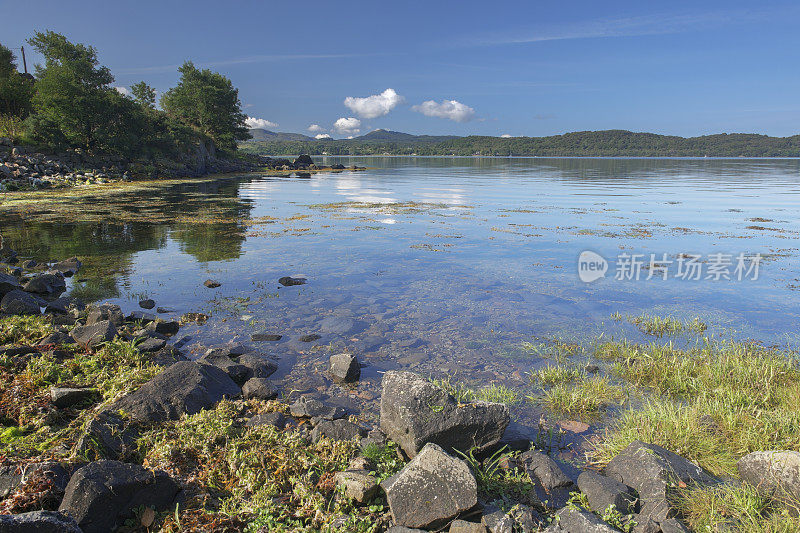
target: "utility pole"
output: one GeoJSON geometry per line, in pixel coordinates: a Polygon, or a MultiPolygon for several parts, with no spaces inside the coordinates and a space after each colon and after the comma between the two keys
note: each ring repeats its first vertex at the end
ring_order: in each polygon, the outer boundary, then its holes
{"type": "Polygon", "coordinates": [[[21,46],[21,51],[23,63],[24,71],[25,74],[28,74],[26,59],[25,55],[24,46],[21,46]]]}

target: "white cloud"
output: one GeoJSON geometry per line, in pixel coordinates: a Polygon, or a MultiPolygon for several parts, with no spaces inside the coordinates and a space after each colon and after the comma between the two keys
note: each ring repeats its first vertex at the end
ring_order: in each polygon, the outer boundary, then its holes
{"type": "Polygon", "coordinates": [[[334,131],[341,135],[351,136],[360,132],[361,122],[359,119],[352,117],[347,118],[343,117],[335,121],[333,128],[334,131]]]}
{"type": "Polygon", "coordinates": [[[455,100],[444,100],[440,103],[431,100],[421,103],[423,104],[413,106],[412,110],[419,112],[427,116],[444,118],[458,122],[467,122],[471,120],[475,117],[475,110],[468,106],[455,100]]]}
{"type": "Polygon", "coordinates": [[[130,90],[126,87],[118,86],[120,87],[114,87],[114,89],[124,96],[131,96],[132,94],[130,90]]]}
{"type": "Polygon", "coordinates": [[[317,124],[311,124],[307,129],[309,132],[314,133],[318,133],[326,131],[325,128],[324,128],[317,124]]]}
{"type": "Polygon", "coordinates": [[[330,139],[332,138],[331,135],[323,133],[315,135],[315,139],[321,140],[322,139],[330,139]]]}
{"type": "Polygon", "coordinates": [[[504,138],[510,138],[513,136],[509,134],[503,134],[499,137],[504,138]]]}
{"type": "Polygon", "coordinates": [[[404,98],[393,89],[389,88],[378,95],[373,95],[366,97],[346,97],[343,104],[361,118],[371,119],[387,115],[391,111],[400,104],[404,102],[404,98]]]}
{"type": "Polygon", "coordinates": [[[265,119],[256,118],[248,116],[245,122],[246,126],[251,129],[265,129],[276,128],[279,126],[278,124],[265,119]]]}

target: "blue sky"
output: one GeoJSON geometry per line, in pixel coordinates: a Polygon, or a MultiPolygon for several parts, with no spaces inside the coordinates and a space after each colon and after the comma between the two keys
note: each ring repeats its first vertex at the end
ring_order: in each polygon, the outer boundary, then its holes
{"type": "Polygon", "coordinates": [[[0,0],[0,43],[17,48],[36,30],[51,29],[98,48],[101,62],[111,68],[121,88],[143,79],[162,92],[177,82],[176,66],[188,59],[231,77],[249,116],[276,124],[269,129],[307,133],[312,123],[320,126],[311,133],[341,137],[380,128],[424,134],[547,135],[581,130],[624,129],[688,136],[721,132],[752,132],[783,136],[800,133],[800,5],[795,1],[654,1],[414,1],[392,3],[371,1],[237,2],[176,1],[86,2],[0,0]]]}

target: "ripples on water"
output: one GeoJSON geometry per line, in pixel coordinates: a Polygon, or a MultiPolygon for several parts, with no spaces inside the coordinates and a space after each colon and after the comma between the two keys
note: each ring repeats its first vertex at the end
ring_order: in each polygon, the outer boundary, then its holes
{"type": "Polygon", "coordinates": [[[207,326],[184,328],[196,345],[234,339],[247,342],[257,331],[284,335],[280,342],[258,344],[280,357],[284,391],[320,390],[351,407],[361,408],[377,395],[381,370],[406,367],[431,375],[448,374],[472,383],[526,384],[526,372],[557,356],[566,342],[586,343],[600,335],[648,340],[632,327],[610,320],[611,313],[698,316],[713,326],[708,333],[794,345],[798,338],[800,160],[360,158],[327,158],[323,162],[368,165],[367,172],[320,173],[307,177],[244,176],[152,189],[81,205],[78,214],[23,220],[8,215],[0,225],[8,245],[39,261],[76,255],[86,258],[86,268],[70,290],[87,300],[110,300],[131,311],[145,295],[177,315],[196,310],[213,315],[207,326]],[[681,253],[765,254],[758,281],[618,281],[609,278],[587,285],[577,278],[577,256],[588,249],[611,259],[621,252],[676,256],[681,253]],[[329,354],[340,349],[355,350],[366,364],[363,383],[354,392],[333,387],[321,374],[329,354]],[[280,288],[276,279],[295,273],[309,278],[306,285],[280,288]],[[297,338],[310,332],[323,335],[317,343],[302,343],[297,338]],[[213,291],[201,285],[209,277],[223,284],[213,291]]]}

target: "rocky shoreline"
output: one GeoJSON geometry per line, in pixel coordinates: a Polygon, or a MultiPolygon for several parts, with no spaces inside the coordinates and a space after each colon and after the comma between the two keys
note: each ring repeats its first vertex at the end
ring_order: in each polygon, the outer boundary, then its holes
{"type": "MultiPolygon", "coordinates": [[[[13,146],[10,140],[0,138],[0,192],[24,191],[70,187],[143,179],[198,177],[208,175],[240,172],[271,171],[298,171],[307,172],[323,170],[346,170],[345,165],[317,166],[308,155],[302,155],[293,160],[254,156],[247,159],[229,159],[217,157],[214,151],[200,144],[192,157],[184,157],[177,160],[167,159],[132,161],[113,156],[88,156],[77,151],[46,155],[37,151],[34,147],[13,146]]],[[[363,167],[350,166],[348,170],[363,170],[363,167]]]]}
{"type": "MultiPolygon", "coordinates": [[[[578,470],[507,431],[512,416],[502,403],[457,400],[443,388],[410,371],[388,371],[382,376],[379,423],[370,427],[343,408],[306,394],[287,402],[272,377],[282,362],[249,346],[233,343],[206,347],[201,356],[191,361],[183,350],[188,339],[178,336],[183,323],[204,321],[198,313],[167,321],[151,311],[157,302],[142,300],[141,309],[125,315],[120,307],[109,303],[89,305],[66,296],[66,278],[79,273],[82,263],[77,257],[42,265],[18,259],[13,251],[0,248],[0,321],[25,321],[5,330],[0,355],[4,391],[1,398],[4,454],[0,454],[0,532],[53,531],[57,532],[152,531],[293,531],[297,530],[492,533],[524,531],[670,533],[688,531],[679,503],[683,494],[696,489],[724,490],[747,485],[773,499],[800,499],[800,453],[793,450],[751,452],[738,462],[739,480],[715,476],[680,455],[655,444],[635,440],[603,466],[578,470]],[[254,500],[259,509],[275,509],[276,522],[251,510],[239,515],[220,513],[220,494],[229,494],[227,503],[254,500]],[[295,462],[303,468],[263,496],[258,487],[276,481],[295,462]],[[121,383],[106,371],[130,357],[121,383]],[[210,478],[206,462],[217,454],[225,459],[210,478]],[[14,442],[31,437],[40,448],[15,447],[14,442]],[[220,487],[253,479],[240,492],[220,487]],[[58,439],[51,437],[59,425],[70,429],[58,439]],[[32,377],[49,363],[47,379],[32,377]],[[60,369],[70,369],[69,377],[57,378],[60,369]],[[284,461],[269,462],[273,453],[284,461]]],[[[357,355],[342,353],[331,355],[326,378],[344,385],[358,382],[361,370],[357,355]]],[[[278,280],[284,287],[299,280],[287,277],[278,280]]]]}

